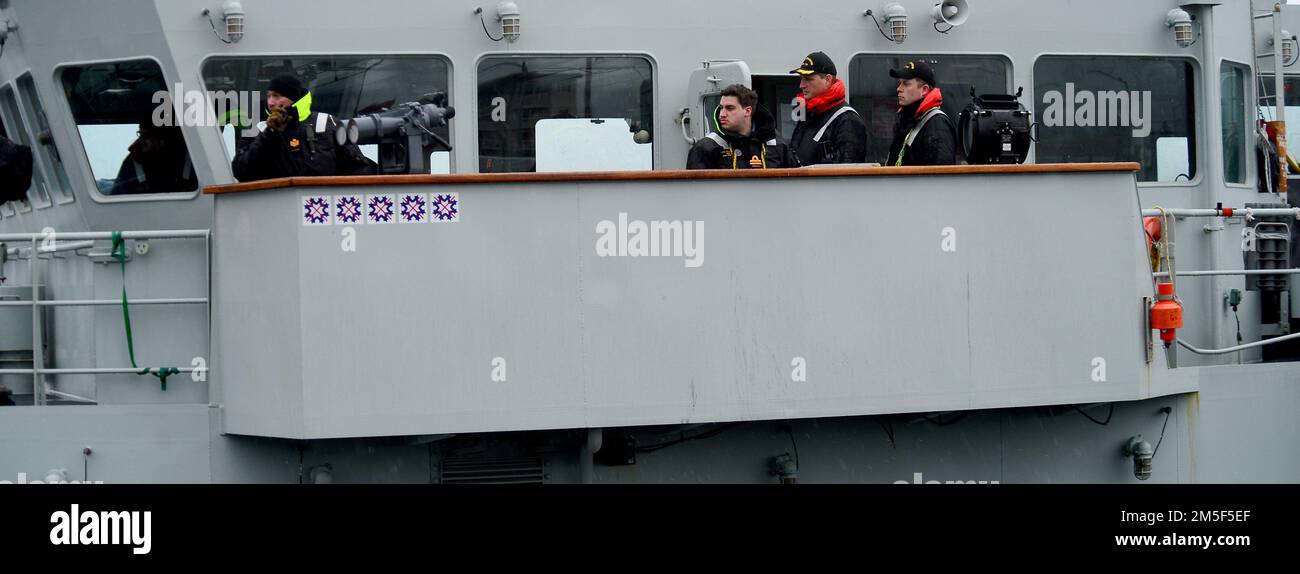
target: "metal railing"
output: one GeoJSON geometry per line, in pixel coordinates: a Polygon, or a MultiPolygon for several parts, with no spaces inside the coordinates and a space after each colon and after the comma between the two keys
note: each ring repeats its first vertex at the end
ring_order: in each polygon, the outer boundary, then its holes
{"type": "Polygon", "coordinates": [[[1172,208],[1164,209],[1143,209],[1141,213],[1143,217],[1166,215],[1179,218],[1194,217],[1226,217],[1243,216],[1249,218],[1254,217],[1291,216],[1300,221],[1300,208],[1202,208],[1194,209],[1172,208]]]}
{"type": "MultiPolygon", "coordinates": [[[[173,230],[106,232],[76,232],[16,234],[0,234],[0,243],[18,242],[31,244],[27,248],[28,277],[31,288],[31,299],[27,301],[0,301],[0,307],[32,306],[32,369],[0,369],[0,375],[33,375],[33,405],[46,405],[46,393],[57,392],[45,386],[44,375],[131,374],[160,374],[161,368],[72,368],[46,369],[44,363],[44,329],[42,313],[37,311],[43,307],[121,305],[122,299],[98,300],[40,300],[41,273],[46,260],[39,255],[93,248],[95,241],[113,240],[115,235],[125,240],[184,239],[202,239],[204,243],[204,286],[207,297],[193,298],[127,299],[127,305],[184,305],[199,304],[208,305],[205,332],[210,333],[211,318],[210,295],[211,284],[210,271],[210,230],[173,230]],[[56,238],[61,242],[45,245],[40,244],[56,238]]],[[[188,367],[175,369],[178,373],[189,374],[199,370],[207,371],[206,367],[200,369],[188,367]]],[[[17,254],[22,247],[15,247],[7,250],[6,254],[17,254]]]]}
{"type": "MultiPolygon", "coordinates": [[[[1250,270],[1212,270],[1178,271],[1174,272],[1175,277],[1231,276],[1277,275],[1287,275],[1300,274],[1300,269],[1254,269],[1250,270]]],[[[1166,271],[1152,273],[1155,278],[1167,277],[1171,274],[1166,271]]]]}

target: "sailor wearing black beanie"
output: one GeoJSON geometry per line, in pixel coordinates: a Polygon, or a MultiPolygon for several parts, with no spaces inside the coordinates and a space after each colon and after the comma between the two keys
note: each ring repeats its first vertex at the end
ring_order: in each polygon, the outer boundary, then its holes
{"type": "Polygon", "coordinates": [[[371,175],[377,173],[376,164],[364,156],[354,143],[338,144],[335,136],[339,124],[330,114],[312,111],[312,94],[296,75],[285,72],[272,77],[266,91],[266,101],[269,113],[264,130],[238,152],[232,163],[233,175],[240,181],[247,181],[298,176],[371,175]]]}

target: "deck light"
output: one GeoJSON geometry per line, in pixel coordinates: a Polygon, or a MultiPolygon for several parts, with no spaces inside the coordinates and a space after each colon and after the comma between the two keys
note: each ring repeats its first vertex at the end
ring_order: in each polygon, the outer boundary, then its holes
{"type": "MultiPolygon", "coordinates": [[[[1289,66],[1295,63],[1297,41],[1296,37],[1286,30],[1282,30],[1281,48],[1284,65],[1289,66]]],[[[1270,47],[1275,45],[1275,38],[1270,34],[1267,39],[1267,43],[1270,47]]]]}
{"type": "Polygon", "coordinates": [[[48,470],[44,478],[44,482],[47,484],[65,484],[69,482],[69,478],[67,470],[63,468],[55,468],[48,470]]]}
{"type": "Polygon", "coordinates": [[[1166,16],[1166,26],[1173,29],[1174,33],[1174,39],[1178,46],[1186,48],[1195,43],[1195,40],[1192,27],[1193,21],[1191,16],[1187,11],[1180,8],[1176,8],[1169,11],[1166,16]]]}
{"type": "Polygon", "coordinates": [[[204,9],[200,15],[207,17],[214,33],[222,42],[229,44],[237,43],[241,40],[244,34],[246,15],[241,3],[236,0],[229,0],[222,5],[223,19],[226,30],[225,38],[217,30],[209,9],[204,9]]]}
{"type": "Polygon", "coordinates": [[[1140,480],[1146,480],[1150,478],[1152,471],[1152,465],[1154,454],[1154,450],[1149,442],[1143,440],[1142,435],[1136,435],[1129,440],[1124,449],[1125,456],[1132,457],[1134,465],[1134,476],[1140,480]]]}
{"type": "Polygon", "coordinates": [[[521,35],[521,16],[518,6],[513,2],[502,2],[497,5],[497,19],[501,27],[501,37],[497,38],[492,36],[483,20],[483,9],[479,7],[475,9],[474,14],[479,15],[484,31],[492,41],[498,41],[505,40],[512,43],[518,40],[521,35]]]}
{"type": "Polygon", "coordinates": [[[10,20],[4,19],[0,19],[0,44],[7,40],[9,33],[17,30],[18,28],[17,24],[10,20]]]}
{"type": "Polygon", "coordinates": [[[900,44],[904,42],[907,36],[907,28],[908,18],[906,10],[899,3],[893,2],[886,5],[883,9],[883,19],[890,32],[886,32],[872,10],[866,10],[862,16],[872,18],[881,34],[890,41],[900,44]]]}
{"type": "Polygon", "coordinates": [[[904,42],[908,33],[908,18],[906,10],[899,3],[890,3],[884,7],[884,18],[886,25],[890,30],[893,42],[900,44],[904,42]]]}
{"type": "Polygon", "coordinates": [[[512,43],[518,40],[521,34],[521,18],[518,6],[513,2],[503,2],[497,5],[498,19],[501,23],[503,35],[507,41],[512,43]]]}

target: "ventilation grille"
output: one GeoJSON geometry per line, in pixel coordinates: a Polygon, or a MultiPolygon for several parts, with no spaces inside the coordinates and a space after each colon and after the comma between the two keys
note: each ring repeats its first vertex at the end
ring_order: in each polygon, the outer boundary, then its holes
{"type": "Polygon", "coordinates": [[[539,457],[494,459],[478,458],[448,458],[443,460],[440,469],[440,482],[444,484],[545,484],[545,461],[539,457]]]}

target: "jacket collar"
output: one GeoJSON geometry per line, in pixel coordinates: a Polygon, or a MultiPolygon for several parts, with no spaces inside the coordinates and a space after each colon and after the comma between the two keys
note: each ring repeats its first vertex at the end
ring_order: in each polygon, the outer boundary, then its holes
{"type": "Polygon", "coordinates": [[[298,122],[306,122],[311,113],[312,99],[312,95],[310,91],[291,106],[297,111],[298,122]]]}
{"type": "Polygon", "coordinates": [[[912,116],[914,118],[919,118],[932,109],[942,106],[943,98],[940,88],[934,88],[921,100],[908,106],[899,107],[898,113],[902,113],[910,109],[915,106],[916,110],[912,116]]]}

